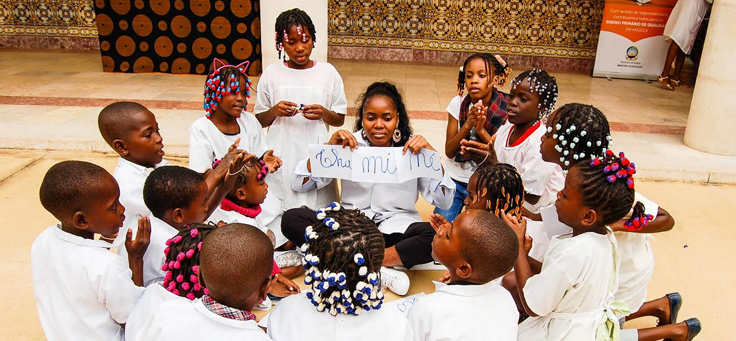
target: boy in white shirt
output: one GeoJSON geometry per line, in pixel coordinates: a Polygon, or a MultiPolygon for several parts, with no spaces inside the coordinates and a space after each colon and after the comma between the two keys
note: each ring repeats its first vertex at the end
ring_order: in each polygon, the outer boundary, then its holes
{"type": "Polygon", "coordinates": [[[202,243],[200,257],[199,282],[206,283],[207,291],[201,299],[190,302],[179,300],[171,300],[163,303],[138,335],[137,340],[232,340],[236,339],[259,340],[271,340],[257,325],[255,316],[250,311],[256,304],[264,299],[272,280],[270,275],[272,267],[273,247],[268,237],[255,227],[241,224],[230,224],[213,230],[202,243]]]}
{"type": "Polygon", "coordinates": [[[40,318],[46,337],[50,340],[80,339],[80,337],[111,340],[121,340],[123,335],[121,325],[125,323],[137,299],[143,291],[142,284],[143,255],[148,245],[150,226],[145,216],[139,219],[138,238],[132,241],[132,231],[128,230],[125,239],[130,268],[125,268],[119,256],[107,250],[112,246],[119,246],[124,237],[118,238],[113,244],[93,238],[95,234],[110,236],[116,234],[123,223],[125,208],[119,202],[119,189],[113,177],[100,166],[81,161],[65,161],[52,166],[43,179],[40,190],[40,201],[45,208],[59,220],[60,224],[49,227],[37,237],[32,246],[31,255],[34,295],[40,318]]]}
{"type": "Polygon", "coordinates": [[[438,214],[432,214],[431,223],[437,232],[433,241],[433,257],[447,267],[450,273],[450,280],[448,284],[435,282],[436,292],[418,299],[410,311],[408,317],[413,329],[415,340],[517,340],[518,313],[512,296],[494,280],[498,278],[512,269],[519,247],[514,233],[497,217],[484,210],[471,209],[460,214],[452,224],[438,214]]]}

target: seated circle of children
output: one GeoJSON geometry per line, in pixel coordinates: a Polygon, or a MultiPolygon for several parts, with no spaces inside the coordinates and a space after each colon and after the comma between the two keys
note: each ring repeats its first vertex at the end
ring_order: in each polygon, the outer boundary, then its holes
{"type": "Polygon", "coordinates": [[[193,301],[183,300],[168,300],[160,305],[138,334],[137,340],[232,340],[236,339],[257,340],[270,340],[263,330],[258,327],[255,316],[251,311],[256,304],[266,298],[266,293],[272,281],[271,272],[272,268],[273,246],[267,236],[255,227],[242,224],[229,224],[212,230],[201,244],[198,282],[206,285],[201,298],[193,301]]]}
{"type": "Polygon", "coordinates": [[[259,79],[256,104],[254,110],[256,117],[264,128],[268,127],[267,143],[283,160],[283,169],[268,180],[274,195],[280,199],[284,210],[304,206],[314,209],[325,206],[337,198],[337,187],[335,183],[331,183],[322,188],[308,192],[292,191],[291,182],[297,163],[308,156],[308,145],[313,144],[323,144],[329,139],[328,130],[329,126],[339,127],[343,125],[347,111],[347,102],[342,78],[334,66],[325,61],[316,61],[309,58],[317,38],[315,27],[309,15],[301,9],[295,8],[283,12],[276,18],[275,27],[276,50],[283,61],[278,61],[266,67],[259,79]]]}
{"type": "Polygon", "coordinates": [[[522,73],[511,82],[511,87],[508,103],[508,122],[499,129],[493,146],[495,158],[488,161],[492,163],[497,162],[513,165],[520,173],[524,182],[524,188],[526,192],[524,206],[529,212],[538,213],[541,208],[553,205],[557,192],[564,186],[564,176],[561,168],[543,160],[540,152],[541,138],[547,130],[542,120],[554,110],[558,93],[556,79],[543,70],[533,69],[522,73]]]}
{"type": "Polygon", "coordinates": [[[63,161],[51,167],[43,178],[39,193],[41,203],[60,223],[44,230],[35,240],[31,249],[31,261],[34,295],[42,327],[48,340],[77,339],[81,336],[92,339],[121,340],[123,336],[123,327],[142,291],[143,256],[147,248],[150,231],[148,220],[144,217],[138,219],[137,238],[132,240],[132,231],[123,234],[130,269],[126,267],[120,256],[108,251],[109,247],[121,247],[122,238],[118,238],[112,243],[95,239],[95,235],[111,236],[117,234],[123,224],[125,208],[119,201],[119,188],[114,178],[105,170],[99,166],[84,161],[63,161]]]}
{"type": "Polygon", "coordinates": [[[359,210],[344,209],[339,203],[334,202],[328,206],[314,213],[317,220],[305,230],[305,242],[300,249],[306,254],[305,259],[306,276],[304,282],[311,290],[302,295],[293,295],[282,300],[271,313],[268,320],[268,334],[274,340],[320,339],[329,340],[412,340],[412,331],[407,319],[396,309],[381,309],[384,299],[381,289],[381,268],[384,258],[384,239],[376,224],[359,210]]]}
{"type": "Polygon", "coordinates": [[[477,163],[460,153],[461,141],[465,139],[477,141],[486,145],[507,120],[508,95],[498,90],[496,86],[503,87],[512,70],[501,57],[485,53],[478,53],[470,56],[466,59],[458,75],[457,87],[458,95],[452,99],[447,108],[448,118],[446,136],[445,152],[448,159],[444,164],[448,173],[456,185],[456,190],[452,205],[449,209],[435,208],[434,212],[443,215],[450,223],[459,214],[463,206],[463,201],[467,195],[466,187],[470,177],[477,167],[477,163]],[[467,88],[468,94],[462,95],[467,88]]]}
{"type": "Polygon", "coordinates": [[[433,241],[433,257],[447,268],[450,274],[448,284],[435,282],[436,292],[419,298],[409,312],[408,318],[412,326],[414,336],[413,340],[516,340],[518,332],[517,325],[519,315],[512,296],[494,280],[504,275],[512,269],[519,249],[519,244],[513,231],[499,218],[484,210],[468,209],[459,215],[453,223],[449,223],[440,215],[434,214],[444,222],[438,225],[434,219],[433,226],[437,232],[433,241]]]}
{"type": "Polygon", "coordinates": [[[153,283],[147,286],[135,305],[125,325],[125,337],[129,340],[136,340],[138,333],[145,324],[153,315],[159,305],[168,300],[193,300],[207,294],[208,290],[200,282],[198,277],[200,261],[200,252],[202,241],[216,226],[207,224],[193,223],[178,232],[175,236],[166,241],[167,246],[163,251],[165,259],[162,269],[165,274],[163,283],[153,283]]]}

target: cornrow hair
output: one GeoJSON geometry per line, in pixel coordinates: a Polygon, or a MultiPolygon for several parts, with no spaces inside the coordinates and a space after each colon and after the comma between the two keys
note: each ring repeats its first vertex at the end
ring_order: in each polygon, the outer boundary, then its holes
{"type": "Polygon", "coordinates": [[[399,141],[394,143],[394,146],[403,146],[411,137],[413,133],[409,118],[408,113],[401,94],[394,84],[384,81],[372,83],[358,99],[359,106],[358,111],[359,116],[355,123],[354,130],[356,132],[364,128],[362,124],[364,109],[367,101],[372,98],[378,96],[384,96],[390,98],[396,108],[399,122],[397,127],[401,135],[399,141]]]}
{"type": "Polygon", "coordinates": [[[550,75],[542,69],[534,68],[534,69],[523,72],[515,78],[511,83],[511,89],[514,89],[520,85],[525,79],[529,79],[530,83],[529,90],[533,93],[537,93],[540,99],[538,106],[539,110],[539,119],[547,117],[554,111],[558,96],[558,90],[556,78],[550,75]]]}
{"type": "Polygon", "coordinates": [[[479,200],[486,200],[486,210],[500,218],[502,214],[502,210],[506,213],[510,213],[517,217],[521,217],[521,210],[524,200],[524,186],[521,176],[515,168],[511,165],[502,163],[492,165],[482,166],[477,169],[475,173],[478,176],[476,184],[477,192],[471,200],[476,203],[479,200]]]}
{"type": "Polygon", "coordinates": [[[312,288],[306,294],[318,311],[326,311],[334,316],[338,314],[349,314],[356,315],[372,309],[380,309],[384,297],[380,289],[380,269],[383,261],[385,244],[382,234],[373,221],[358,210],[348,210],[334,202],[327,207],[317,211],[318,222],[306,228],[305,235],[306,242],[300,249],[305,253],[304,264],[306,271],[304,283],[312,288]]]}
{"type": "Polygon", "coordinates": [[[630,230],[637,230],[647,225],[654,217],[644,213],[644,204],[640,202],[634,202],[635,197],[634,182],[633,176],[636,172],[635,165],[626,158],[623,152],[617,156],[609,150],[601,157],[597,157],[589,162],[579,162],[572,167],[579,171],[577,187],[581,193],[584,205],[594,209],[599,217],[601,224],[608,225],[625,217],[633,210],[631,217],[624,225],[630,230]]]}
{"type": "Polygon", "coordinates": [[[203,287],[198,278],[200,261],[200,254],[202,242],[207,235],[217,227],[214,225],[198,223],[192,223],[188,227],[183,229],[175,236],[167,240],[164,252],[166,259],[161,269],[166,272],[163,283],[163,285],[168,291],[180,296],[193,300],[209,293],[207,289],[203,287]]]}
{"type": "MultiPolygon", "coordinates": [[[[237,176],[236,180],[236,184],[247,184],[248,179],[248,175],[255,173],[258,180],[265,180],[265,178],[268,174],[268,168],[264,160],[260,157],[255,157],[251,158],[247,158],[244,162],[244,164],[242,168],[236,172],[237,176]]],[[[222,159],[215,159],[212,165],[212,169],[214,169],[218,166],[222,159]]]]}
{"type": "Polygon", "coordinates": [[[248,104],[248,98],[250,98],[250,92],[252,88],[252,83],[247,75],[246,71],[249,64],[247,61],[236,66],[230,65],[226,65],[216,57],[213,62],[213,71],[209,73],[205,82],[203,94],[204,96],[203,107],[206,112],[206,117],[210,118],[217,108],[224,95],[243,93],[245,97],[244,109],[246,109],[248,104]],[[245,78],[244,84],[240,85],[240,76],[245,78]],[[218,67],[217,62],[223,64],[218,67]]]}
{"type": "Polygon", "coordinates": [[[494,55],[487,53],[475,53],[465,59],[463,66],[458,73],[457,88],[458,94],[462,95],[465,88],[465,72],[469,63],[473,60],[478,59],[482,59],[485,64],[487,72],[494,76],[499,76],[498,84],[501,88],[505,84],[512,71],[512,70],[504,60],[498,55],[494,55]]]}
{"type": "Polygon", "coordinates": [[[282,58],[283,44],[284,42],[288,42],[288,32],[292,26],[296,26],[299,34],[302,35],[302,39],[305,43],[307,41],[306,36],[299,31],[306,28],[312,39],[313,44],[316,43],[316,32],[315,27],[310,17],[302,10],[298,8],[294,8],[280,13],[276,20],[275,27],[275,43],[279,58],[286,62],[286,53],[284,53],[282,58]]]}
{"type": "Polygon", "coordinates": [[[561,107],[553,114],[554,120],[547,126],[547,132],[553,134],[552,138],[557,141],[555,148],[561,154],[560,161],[567,168],[581,160],[590,160],[605,155],[606,151],[610,149],[613,144],[608,121],[604,114],[594,106],[576,103],[571,103],[561,107]]]}

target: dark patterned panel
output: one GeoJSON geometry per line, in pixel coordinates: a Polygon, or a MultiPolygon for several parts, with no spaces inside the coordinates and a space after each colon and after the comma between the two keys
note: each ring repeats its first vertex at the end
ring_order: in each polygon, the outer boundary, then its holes
{"type": "Polygon", "coordinates": [[[543,0],[519,0],[497,1],[469,0],[386,0],[382,1],[354,0],[329,0],[329,44],[336,46],[354,46],[404,48],[445,51],[486,51],[494,53],[592,59],[595,55],[605,1],[543,0]]]}
{"type": "Polygon", "coordinates": [[[43,1],[31,0],[1,0],[0,5],[0,35],[31,36],[78,37],[96,37],[95,15],[92,0],[47,0],[43,1]]]}
{"type": "Polygon", "coordinates": [[[103,67],[104,71],[135,72],[156,72],[202,74],[209,72],[214,57],[234,65],[246,60],[250,60],[249,74],[256,75],[261,73],[260,21],[259,16],[258,1],[254,0],[211,1],[207,0],[154,0],[150,1],[136,0],[95,0],[95,10],[97,14],[97,28],[99,33],[103,67]]]}

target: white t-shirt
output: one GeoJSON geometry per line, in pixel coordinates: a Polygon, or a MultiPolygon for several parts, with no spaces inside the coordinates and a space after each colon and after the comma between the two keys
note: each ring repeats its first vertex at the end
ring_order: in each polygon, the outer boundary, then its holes
{"type": "Polygon", "coordinates": [[[123,331],[120,325],[125,323],[143,289],[133,284],[131,270],[124,266],[119,256],[107,250],[112,244],[102,241],[85,239],[63,231],[59,225],[54,225],[43,231],[34,241],[31,251],[31,261],[34,295],[41,323],[48,340],[65,340],[83,337],[91,339],[118,340],[123,339],[123,331]]]}
{"type": "Polygon", "coordinates": [[[161,304],[169,300],[183,300],[188,301],[187,299],[176,295],[166,290],[164,287],[157,283],[153,283],[145,288],[144,292],[138,300],[125,325],[125,338],[128,340],[135,340],[139,332],[146,322],[151,319],[158,308],[161,304]]]}
{"type": "MultiPolygon", "coordinates": [[[[619,271],[619,288],[615,295],[616,299],[626,302],[629,308],[632,313],[638,311],[647,298],[647,288],[654,271],[654,257],[652,247],[650,240],[651,238],[650,234],[642,233],[614,232],[620,252],[621,258],[621,265],[619,271]]],[[[656,218],[658,212],[659,206],[642,195],[636,192],[635,197],[635,202],[642,202],[645,206],[645,213],[653,215],[656,218]]]]}
{"type": "Polygon", "coordinates": [[[358,315],[350,315],[340,314],[333,316],[326,312],[320,312],[303,293],[282,299],[270,314],[268,320],[268,335],[274,340],[386,340],[406,341],[412,339],[412,330],[406,317],[397,309],[384,309],[365,311],[358,315]]]}
{"type": "MultiPolygon", "coordinates": [[[[453,157],[445,160],[443,164],[446,172],[449,174],[452,179],[467,184],[472,175],[477,168],[476,163],[472,161],[462,162],[455,162],[453,157]]],[[[447,106],[446,111],[458,121],[458,129],[460,129],[459,117],[462,104],[464,97],[459,95],[454,97],[447,106]]]]}
{"type": "Polygon", "coordinates": [[[448,285],[443,283],[435,282],[436,292],[419,298],[409,311],[408,318],[413,330],[415,341],[434,340],[516,340],[518,333],[518,319],[519,315],[513,299],[508,291],[493,281],[480,285],[448,285]]]}
{"type": "Polygon", "coordinates": [[[528,307],[538,316],[529,318],[519,325],[519,340],[594,340],[597,328],[606,308],[612,302],[612,295],[617,285],[614,272],[615,261],[614,250],[616,246],[615,239],[610,232],[606,235],[587,232],[574,237],[570,234],[557,236],[551,240],[546,253],[541,273],[530,278],[523,289],[528,307]],[[613,290],[608,289],[613,278],[613,290]]]}
{"type": "MultiPolygon", "coordinates": [[[[294,192],[291,188],[291,178],[297,163],[308,156],[308,145],[313,144],[323,144],[329,140],[327,124],[322,120],[309,120],[300,114],[287,117],[277,117],[269,127],[266,139],[268,144],[283,161],[282,170],[267,177],[269,188],[277,197],[283,201],[282,205],[285,210],[305,205],[312,209],[317,209],[325,206],[337,198],[337,190],[334,184],[320,190],[303,193],[294,192]]],[[[347,103],[342,79],[337,71],[330,63],[318,62],[311,68],[302,70],[292,69],[277,61],[266,68],[260,78],[257,90],[257,99],[254,111],[257,115],[270,109],[281,101],[288,101],[306,105],[319,104],[328,109],[341,114],[347,114],[347,103]]]]}
{"type": "Polygon", "coordinates": [[[151,226],[150,243],[144,255],[144,270],[143,274],[144,284],[147,287],[154,283],[161,283],[166,273],[161,269],[165,261],[164,249],[166,248],[166,241],[177,234],[179,231],[162,220],[152,215],[150,217],[151,226]]]}
{"type": "Polygon", "coordinates": [[[513,147],[509,142],[510,135],[513,130],[514,125],[508,122],[499,128],[494,145],[494,150],[500,163],[505,163],[514,166],[521,175],[523,181],[525,192],[533,195],[542,196],[536,204],[532,205],[525,201],[524,206],[534,213],[538,213],[540,208],[549,206],[554,204],[557,194],[564,186],[564,175],[561,166],[543,161],[540,150],[541,138],[546,133],[546,127],[541,122],[529,129],[534,129],[528,136],[521,141],[516,141],[513,147]]]}
{"type": "MultiPolygon", "coordinates": [[[[446,209],[451,206],[455,191],[455,184],[445,171],[442,181],[430,178],[415,178],[402,183],[383,183],[357,182],[341,179],[341,203],[349,209],[359,209],[368,217],[378,224],[379,229],[383,234],[404,233],[410,224],[422,221],[416,208],[419,192],[427,202],[440,208],[446,209]]],[[[305,192],[324,187],[335,182],[333,178],[312,177],[307,167],[308,157],[298,164],[294,173],[292,185],[295,191],[305,192]],[[308,182],[304,182],[305,178],[309,178],[308,182]]],[[[353,133],[360,147],[368,146],[368,142],[362,138],[361,131],[353,133]]]]}
{"type": "MultiPolygon", "coordinates": [[[[124,159],[120,157],[117,165],[112,174],[118,184],[120,191],[120,196],[119,201],[125,208],[125,219],[124,224],[120,231],[125,234],[128,228],[133,229],[133,238],[136,234],[138,225],[138,215],[145,215],[150,217],[151,213],[143,199],[143,187],[148,176],[155,169],[144,167],[124,159]]],[[[157,168],[163,166],[169,165],[168,161],[162,160],[163,161],[154,167],[157,168]]]]}

